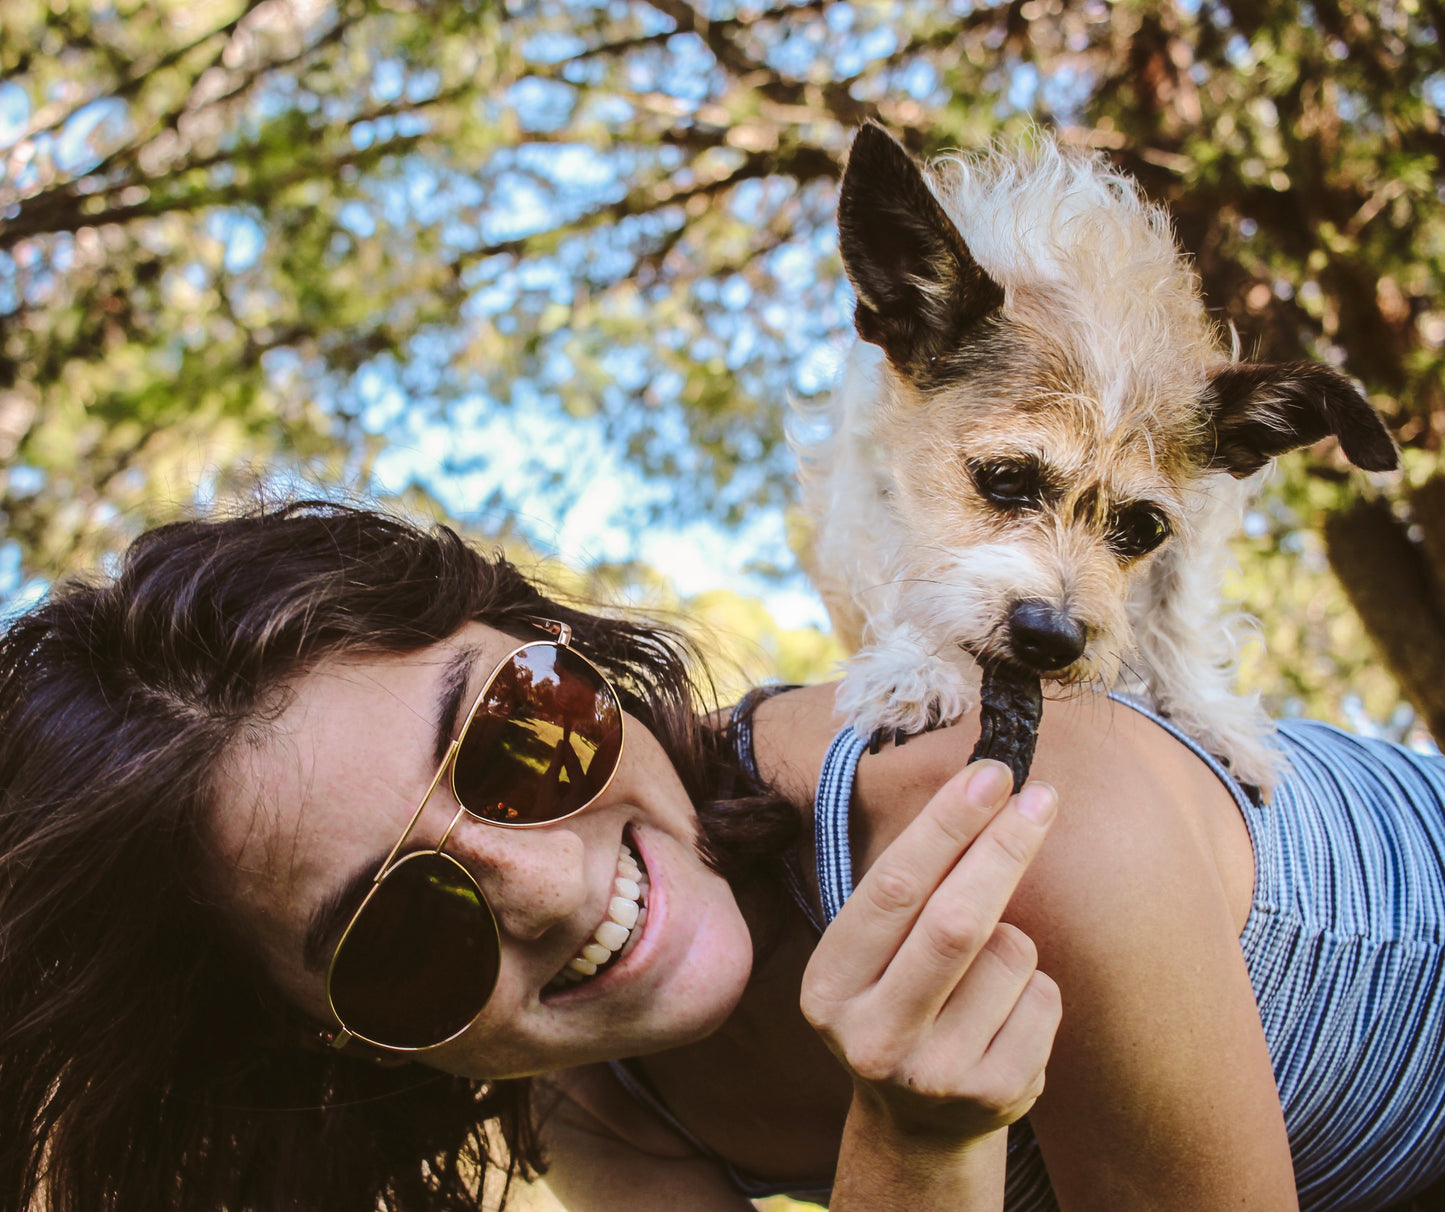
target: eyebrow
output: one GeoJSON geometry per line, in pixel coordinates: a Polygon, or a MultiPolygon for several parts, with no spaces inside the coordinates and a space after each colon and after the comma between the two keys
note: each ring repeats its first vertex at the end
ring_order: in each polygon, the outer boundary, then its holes
{"type": "Polygon", "coordinates": [[[436,715],[437,725],[434,741],[434,762],[438,765],[445,759],[456,730],[463,699],[469,686],[473,667],[479,654],[477,650],[469,647],[458,651],[447,664],[440,681],[436,715]]]}
{"type": "Polygon", "coordinates": [[[343,883],[320,902],[309,916],[303,943],[303,962],[308,971],[323,971],[329,966],[331,944],[349,922],[370,889],[388,853],[382,850],[352,871],[343,883]]]}
{"type": "MultiPolygon", "coordinates": [[[[378,852],[352,870],[345,880],[322,900],[309,915],[303,939],[302,959],[308,971],[321,971],[329,966],[333,941],[349,923],[368,893],[389,854],[389,850],[378,852]]],[[[478,653],[475,648],[466,648],[457,652],[447,664],[440,679],[435,713],[436,725],[433,744],[433,761],[438,767],[448,754],[478,653]]]]}

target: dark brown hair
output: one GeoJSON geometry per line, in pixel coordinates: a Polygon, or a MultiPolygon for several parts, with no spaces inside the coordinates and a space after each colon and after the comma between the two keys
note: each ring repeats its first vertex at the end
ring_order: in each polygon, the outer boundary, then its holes
{"type": "Polygon", "coordinates": [[[417,651],[474,620],[524,634],[523,616],[547,615],[572,625],[576,644],[615,679],[627,708],[656,734],[701,812],[708,860],[734,882],[764,879],[798,829],[794,813],[764,794],[720,801],[716,789],[729,761],[697,721],[702,675],[685,641],[664,629],[582,611],[548,598],[506,559],[482,556],[447,527],[423,529],[381,513],[311,501],[235,518],[174,523],[139,538],[111,581],[67,584],[0,637],[0,1212],[24,1212],[40,1192],[50,1212],[239,1212],[293,1208],[476,1209],[487,1165],[529,1176],[540,1164],[527,1082],[473,1082],[412,1066],[391,1070],[303,1044],[307,1026],[279,995],[208,893],[205,831],[216,764],[241,729],[257,724],[279,688],[327,655],[417,651]]]}

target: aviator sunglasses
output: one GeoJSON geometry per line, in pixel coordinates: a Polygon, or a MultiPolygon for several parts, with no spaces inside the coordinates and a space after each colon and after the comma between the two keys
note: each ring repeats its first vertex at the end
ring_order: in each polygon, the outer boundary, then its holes
{"type": "Polygon", "coordinates": [[[528,829],[562,821],[586,809],[603,793],[618,767],[622,744],[622,711],[614,687],[593,663],[570,647],[571,628],[551,620],[529,620],[556,638],[522,644],[503,659],[474,700],[425,794],[344,931],[332,957],[327,976],[327,1000],[343,1029],[327,1038],[338,1049],[354,1039],[391,1050],[412,1051],[439,1045],[461,1035],[485,1005],[496,986],[502,947],[497,919],[470,871],[442,849],[464,815],[501,828],[528,829]],[[400,854],[445,774],[459,808],[435,848],[400,854]]]}

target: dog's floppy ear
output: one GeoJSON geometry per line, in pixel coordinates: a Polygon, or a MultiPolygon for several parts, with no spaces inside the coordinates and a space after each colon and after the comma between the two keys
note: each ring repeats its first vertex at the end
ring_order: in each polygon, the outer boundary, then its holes
{"type": "Polygon", "coordinates": [[[1004,290],[978,265],[963,239],[927,185],[922,170],[905,149],[880,126],[870,123],[857,132],[844,173],[838,211],[840,250],[846,271],[858,297],[855,322],[860,337],[881,347],[899,370],[909,371],[955,346],[968,328],[1003,304],[1004,290]]]}
{"type": "Polygon", "coordinates": [[[1377,412],[1344,376],[1324,365],[1307,361],[1271,364],[1246,363],[1227,366],[1213,374],[1203,402],[1210,423],[1205,452],[1207,466],[1226,471],[1237,478],[1245,478],[1280,454],[1315,442],[1331,434],[1336,435],[1346,456],[1358,467],[1372,471],[1390,470],[1398,466],[1398,453],[1392,437],[1377,412]]]}

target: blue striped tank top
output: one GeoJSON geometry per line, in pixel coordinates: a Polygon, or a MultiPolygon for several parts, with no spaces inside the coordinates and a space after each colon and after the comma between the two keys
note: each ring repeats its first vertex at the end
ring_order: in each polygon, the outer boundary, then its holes
{"type": "MultiPolygon", "coordinates": [[[[1372,1212],[1417,1193],[1445,1172],[1445,761],[1313,722],[1283,721],[1278,736],[1292,766],[1267,808],[1254,804],[1218,762],[1177,729],[1128,698],[1118,700],[1152,718],[1204,761],[1231,793],[1250,830],[1256,869],[1253,903],[1241,939],[1284,1110],[1302,1212],[1372,1212]]],[[[867,745],[847,728],[836,737],[825,760],[814,804],[819,893],[830,922],[853,888],[847,819],[854,774],[867,745]]],[[[1010,1130],[1007,1212],[1044,1212],[1057,1208],[1036,1142],[1025,1118],[1010,1130]]],[[[678,1121],[625,1060],[611,1067],[636,1098],[653,1108],[704,1155],[716,1158],[740,1193],[754,1198],[786,1191],[826,1204],[827,1181],[810,1191],[753,1176],[727,1163],[678,1121]]],[[[741,703],[734,719],[738,755],[745,768],[753,769],[748,709],[741,703]]],[[[796,877],[793,895],[811,920],[814,912],[796,877]]]]}
{"type": "MultiPolygon", "coordinates": [[[[1131,700],[1119,700],[1149,716],[1199,756],[1230,790],[1249,828],[1257,868],[1253,904],[1240,939],[1278,1084],[1303,1212],[1371,1212],[1418,1192],[1445,1172],[1445,825],[1445,760],[1313,722],[1287,721],[1279,724],[1279,741],[1292,767],[1267,806],[1255,805],[1218,762],[1175,728],[1131,700]]],[[[866,743],[846,728],[832,743],[818,788],[815,821],[820,895],[830,922],[852,889],[847,817],[854,771],[866,743]]],[[[1036,1142],[1025,1118],[1010,1133],[1006,1206],[1009,1212],[1044,1212],[1057,1207],[1036,1142]]]]}

